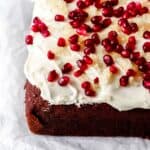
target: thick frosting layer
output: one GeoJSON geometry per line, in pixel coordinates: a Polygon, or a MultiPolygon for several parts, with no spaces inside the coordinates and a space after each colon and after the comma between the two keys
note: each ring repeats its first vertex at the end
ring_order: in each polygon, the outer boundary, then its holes
{"type": "MultiPolygon", "coordinates": [[[[71,51],[69,45],[65,47],[57,47],[57,41],[59,37],[63,37],[66,39],[77,32],[70,25],[67,19],[63,22],[56,22],[54,18],[56,14],[62,14],[67,18],[68,13],[75,8],[76,0],[72,3],[67,4],[64,0],[36,0],[34,10],[33,17],[37,16],[47,25],[50,32],[51,32],[51,36],[45,38],[39,33],[35,33],[31,31],[31,33],[34,37],[34,41],[33,45],[28,46],[28,50],[29,54],[26,62],[24,71],[27,78],[32,84],[38,87],[41,91],[41,95],[44,99],[49,101],[49,103],[54,105],[63,104],[67,105],[72,104],[80,105],[82,104],[105,103],[109,104],[120,111],[125,110],[129,110],[135,108],[141,108],[150,109],[150,92],[142,86],[142,81],[140,75],[134,78],[130,78],[130,84],[126,87],[120,87],[119,82],[119,78],[126,73],[127,69],[134,68],[136,67],[127,59],[122,58],[118,53],[112,53],[111,55],[115,61],[116,66],[119,68],[119,72],[117,75],[113,75],[106,66],[103,61],[103,57],[106,52],[101,44],[96,47],[98,53],[90,55],[94,62],[82,76],[78,78],[74,77],[72,73],[68,74],[72,83],[64,87],[59,86],[57,82],[48,82],[47,78],[49,71],[55,69],[62,76],[61,67],[67,62],[71,62],[74,67],[77,68],[76,63],[77,60],[83,58],[83,52],[75,52],[71,51]],[[95,97],[89,97],[85,96],[83,89],[81,87],[81,83],[87,80],[93,82],[93,87],[97,94],[95,97]],[[56,54],[56,59],[50,61],[47,57],[47,53],[50,49],[52,51],[56,54]],[[100,80],[100,85],[95,85],[93,81],[98,76],[100,80]]],[[[142,36],[144,31],[150,28],[150,12],[142,16],[138,16],[134,18],[128,19],[137,23],[139,27],[139,31],[134,34],[136,37],[137,42],[136,51],[140,51],[143,56],[149,61],[150,59],[150,53],[144,53],[142,49],[142,45],[146,40],[142,36]]],[[[121,43],[124,44],[127,42],[129,36],[121,32],[117,22],[118,22],[116,18],[112,17],[112,24],[102,32],[98,33],[101,38],[102,39],[106,38],[109,31],[114,30],[118,32],[121,43]]],[[[93,6],[91,6],[86,9],[86,12],[91,16],[99,15],[102,12],[98,10],[93,6]]],[[[119,5],[124,6],[132,0],[120,0],[119,5]]],[[[141,0],[142,4],[150,7],[149,1],[145,0],[141,0]]],[[[81,36],[79,42],[82,42],[86,37],[81,36]]],[[[89,20],[86,24],[91,24],[89,20]]]]}

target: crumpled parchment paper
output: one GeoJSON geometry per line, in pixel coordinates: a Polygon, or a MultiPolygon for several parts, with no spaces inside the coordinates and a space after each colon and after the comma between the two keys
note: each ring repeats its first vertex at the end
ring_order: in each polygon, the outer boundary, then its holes
{"type": "Polygon", "coordinates": [[[25,60],[27,56],[27,51],[24,42],[24,37],[28,30],[32,14],[33,2],[30,0],[8,0],[6,1],[0,0],[0,150],[150,150],[150,141],[136,138],[113,138],[91,137],[65,137],[43,136],[34,135],[30,133],[27,127],[24,111],[24,91],[23,89],[25,81],[25,77],[23,71],[23,67],[25,60]]]}

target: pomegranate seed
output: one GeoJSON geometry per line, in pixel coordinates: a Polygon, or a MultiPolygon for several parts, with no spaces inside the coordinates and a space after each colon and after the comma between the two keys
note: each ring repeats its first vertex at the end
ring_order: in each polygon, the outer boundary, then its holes
{"type": "Polygon", "coordinates": [[[84,62],[86,61],[80,60],[79,60],[76,62],[78,67],[83,71],[85,71],[88,67],[86,63],[84,62]]]}
{"type": "Polygon", "coordinates": [[[127,6],[127,10],[132,10],[132,9],[136,8],[136,3],[134,2],[130,2],[127,6]]]}
{"type": "Polygon", "coordinates": [[[146,31],[143,33],[143,37],[146,39],[150,39],[150,31],[146,31]]]}
{"type": "Polygon", "coordinates": [[[95,91],[91,89],[87,89],[86,91],[85,89],[85,95],[88,96],[92,97],[96,96],[96,92],[95,91]]]}
{"type": "Polygon", "coordinates": [[[110,31],[108,34],[109,41],[110,40],[112,40],[117,38],[117,36],[118,36],[116,31],[110,31]]]}
{"type": "Polygon", "coordinates": [[[119,18],[118,24],[121,26],[125,25],[123,24],[128,24],[128,23],[127,19],[121,18],[120,20],[119,18]]]}
{"type": "Polygon", "coordinates": [[[127,86],[129,81],[129,77],[127,76],[122,76],[120,79],[120,86],[127,86]]]}
{"type": "Polygon", "coordinates": [[[112,6],[113,5],[114,6],[118,4],[118,0],[110,0],[112,6]]]}
{"type": "Polygon", "coordinates": [[[74,74],[75,77],[80,77],[83,73],[83,71],[79,69],[80,70],[75,71],[74,74]]]}
{"type": "Polygon", "coordinates": [[[136,60],[135,64],[139,66],[145,64],[146,63],[146,59],[144,57],[140,57],[136,60]]]}
{"type": "Polygon", "coordinates": [[[65,47],[66,46],[66,42],[64,38],[60,37],[58,40],[57,45],[61,47],[65,47]]]}
{"type": "Polygon", "coordinates": [[[150,52],[150,42],[145,42],[143,46],[144,53],[145,52],[150,52]]]}
{"type": "Polygon", "coordinates": [[[33,32],[39,32],[39,28],[38,25],[32,25],[32,28],[31,28],[33,32]]]}
{"type": "Polygon", "coordinates": [[[92,0],[86,0],[85,3],[87,7],[93,4],[95,2],[92,0]]]}
{"type": "Polygon", "coordinates": [[[48,30],[48,27],[42,22],[38,24],[38,29],[39,27],[40,32],[43,32],[48,30]]]}
{"type": "Polygon", "coordinates": [[[133,76],[137,75],[136,74],[136,72],[132,69],[128,69],[127,73],[126,74],[128,77],[133,76]]]}
{"type": "Polygon", "coordinates": [[[73,28],[79,28],[81,24],[79,21],[71,21],[70,24],[73,28]]]}
{"type": "Polygon", "coordinates": [[[102,16],[94,16],[91,18],[91,22],[94,24],[100,24],[101,20],[102,20],[102,16]]]}
{"type": "Polygon", "coordinates": [[[102,11],[103,16],[107,17],[111,17],[113,14],[113,8],[111,7],[107,8],[103,8],[102,11]]]}
{"type": "Polygon", "coordinates": [[[90,57],[86,55],[86,56],[83,57],[83,60],[88,64],[92,64],[93,62],[93,61],[90,57]]]}
{"type": "Polygon", "coordinates": [[[76,44],[78,41],[79,36],[76,34],[73,35],[69,37],[69,42],[72,44],[76,44]]]}
{"type": "Polygon", "coordinates": [[[106,38],[107,39],[102,40],[102,44],[104,47],[108,47],[106,46],[110,45],[110,40],[106,38]]]}
{"type": "Polygon", "coordinates": [[[97,76],[94,80],[94,83],[97,84],[99,83],[99,78],[97,76]]]}
{"type": "Polygon", "coordinates": [[[91,87],[91,83],[88,81],[84,81],[81,85],[82,88],[85,89],[90,89],[91,87]]]}
{"type": "Polygon", "coordinates": [[[58,72],[57,74],[56,70],[53,70],[49,72],[47,80],[50,82],[53,82],[57,80],[58,78],[58,72]]]}
{"type": "Polygon", "coordinates": [[[105,1],[101,3],[101,7],[103,8],[107,8],[112,7],[112,5],[110,1],[105,1]]]}
{"type": "Polygon", "coordinates": [[[111,73],[116,74],[118,71],[118,69],[115,65],[111,65],[110,68],[109,68],[111,73]]]}
{"type": "Polygon", "coordinates": [[[86,8],[86,5],[84,1],[80,0],[77,2],[77,4],[78,8],[82,9],[86,8]]]}
{"type": "Polygon", "coordinates": [[[110,18],[106,18],[108,19],[104,19],[102,23],[104,28],[108,27],[112,22],[110,18]]]}
{"type": "Polygon", "coordinates": [[[130,60],[134,62],[138,60],[140,56],[140,53],[138,52],[134,52],[130,54],[130,60]]]}
{"type": "Polygon", "coordinates": [[[94,43],[92,39],[86,39],[84,42],[84,44],[86,47],[90,47],[94,45],[94,43]]]}
{"type": "Polygon", "coordinates": [[[49,50],[47,54],[48,59],[54,59],[55,58],[55,54],[51,51],[49,50]]]}
{"type": "Polygon", "coordinates": [[[72,64],[68,63],[64,64],[64,65],[62,69],[62,73],[65,73],[63,74],[71,72],[73,68],[72,64]]]}
{"type": "Polygon", "coordinates": [[[44,36],[42,37],[46,37],[45,38],[50,36],[51,33],[47,30],[44,31],[43,30],[41,34],[44,36]]]}
{"type": "Polygon", "coordinates": [[[130,24],[131,30],[133,33],[134,33],[138,31],[138,27],[136,23],[132,23],[130,24]]]}
{"type": "Polygon", "coordinates": [[[66,3],[70,3],[74,1],[75,0],[64,0],[66,3]]]}
{"type": "Polygon", "coordinates": [[[146,64],[142,64],[138,66],[139,71],[146,73],[148,69],[146,64]]]}
{"type": "Polygon", "coordinates": [[[128,40],[128,43],[132,43],[134,46],[136,43],[136,41],[135,36],[130,36],[128,40]]]}
{"type": "Polygon", "coordinates": [[[58,84],[61,86],[65,86],[68,85],[69,81],[70,83],[70,78],[68,76],[64,76],[62,77],[58,80],[58,84]]]}
{"type": "Polygon", "coordinates": [[[95,7],[98,9],[102,8],[101,7],[101,1],[99,0],[95,0],[95,7]]]}
{"type": "Polygon", "coordinates": [[[124,8],[122,7],[120,7],[116,9],[113,11],[113,16],[117,17],[121,17],[122,16],[124,12],[124,8]]]}
{"type": "Polygon", "coordinates": [[[71,44],[70,47],[72,51],[80,51],[80,45],[78,44],[71,44]]]}
{"type": "Polygon", "coordinates": [[[90,47],[88,47],[84,49],[84,54],[87,55],[92,54],[90,53],[95,53],[96,50],[94,46],[90,47]]]}
{"type": "Polygon", "coordinates": [[[94,32],[99,32],[103,30],[103,28],[101,24],[97,25],[94,25],[92,29],[93,29],[94,32]]]}
{"type": "Polygon", "coordinates": [[[100,43],[100,39],[98,34],[94,33],[95,34],[92,34],[91,38],[97,46],[98,43],[99,45],[100,43]]]}
{"type": "Polygon", "coordinates": [[[150,90],[150,80],[143,80],[143,85],[145,88],[150,90]]]}
{"type": "Polygon", "coordinates": [[[144,7],[139,10],[139,14],[142,15],[146,13],[148,13],[148,11],[149,11],[147,7],[144,7]]]}
{"type": "Polygon", "coordinates": [[[55,21],[64,21],[65,19],[63,15],[58,14],[58,15],[55,16],[55,21]]]}
{"type": "Polygon", "coordinates": [[[111,56],[109,55],[104,55],[103,59],[104,63],[108,66],[111,66],[114,62],[111,56]]]}
{"type": "Polygon", "coordinates": [[[42,23],[41,22],[41,20],[37,17],[36,17],[33,19],[33,23],[36,24],[42,23]]]}
{"type": "Polygon", "coordinates": [[[117,53],[121,53],[123,50],[123,46],[119,44],[117,44],[115,50],[117,53]]]}
{"type": "Polygon", "coordinates": [[[32,45],[33,43],[33,36],[32,35],[28,35],[25,37],[25,41],[27,45],[32,45]]]}
{"type": "Polygon", "coordinates": [[[121,56],[125,58],[129,58],[130,56],[130,52],[128,50],[124,50],[121,52],[121,56]]]}

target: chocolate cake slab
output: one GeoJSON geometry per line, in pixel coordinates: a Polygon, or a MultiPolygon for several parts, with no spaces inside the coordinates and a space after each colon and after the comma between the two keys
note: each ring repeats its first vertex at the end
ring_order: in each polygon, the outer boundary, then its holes
{"type": "Polygon", "coordinates": [[[26,94],[25,100],[26,114],[28,125],[31,131],[36,134],[56,135],[79,136],[120,136],[137,137],[150,138],[150,110],[142,109],[135,109],[128,111],[122,111],[120,112],[107,104],[82,105],[79,107],[75,105],[50,105],[47,101],[42,99],[40,95],[40,90],[27,81],[25,86],[26,94]]]}

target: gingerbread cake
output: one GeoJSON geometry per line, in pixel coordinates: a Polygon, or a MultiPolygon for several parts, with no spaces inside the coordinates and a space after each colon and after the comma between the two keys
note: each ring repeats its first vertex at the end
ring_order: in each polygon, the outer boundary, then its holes
{"type": "Polygon", "coordinates": [[[28,57],[25,64],[24,70],[27,80],[25,86],[25,98],[26,116],[29,128],[32,132],[37,134],[58,135],[96,136],[116,136],[145,137],[150,138],[150,47],[150,1],[148,0],[56,0],[36,0],[34,5],[33,18],[29,33],[25,39],[28,51],[28,57]]]}

